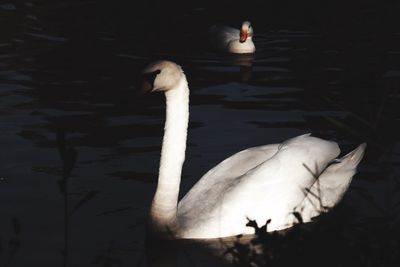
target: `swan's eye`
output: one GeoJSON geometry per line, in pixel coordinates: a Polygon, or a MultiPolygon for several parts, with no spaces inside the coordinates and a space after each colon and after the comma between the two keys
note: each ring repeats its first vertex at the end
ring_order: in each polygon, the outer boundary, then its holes
{"type": "Polygon", "coordinates": [[[154,82],[158,74],[161,73],[161,70],[157,70],[152,72],[142,74],[141,83],[139,86],[140,93],[152,92],[154,86],[154,82]]]}
{"type": "Polygon", "coordinates": [[[158,74],[161,73],[161,70],[157,70],[152,72],[146,73],[145,73],[142,75],[143,79],[144,79],[149,83],[152,85],[154,84],[154,81],[158,74]]]}

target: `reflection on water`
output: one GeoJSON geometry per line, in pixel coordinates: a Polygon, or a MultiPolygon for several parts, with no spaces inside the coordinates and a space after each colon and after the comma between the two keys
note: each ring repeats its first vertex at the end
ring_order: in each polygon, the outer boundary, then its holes
{"type": "MultiPolygon", "coordinates": [[[[164,98],[158,94],[141,100],[135,96],[134,85],[140,69],[152,59],[171,59],[182,65],[187,75],[191,91],[191,112],[186,163],[184,167],[181,195],[185,193],[201,175],[221,160],[244,148],[279,141],[307,132],[338,141],[345,152],[359,143],[366,141],[370,144],[360,170],[344,199],[344,205],[354,210],[349,219],[350,223],[388,217],[392,223],[398,219],[399,114],[398,110],[400,71],[399,35],[395,26],[396,9],[387,6],[345,7],[318,7],[319,13],[297,4],[290,9],[281,4],[234,8],[221,18],[222,5],[193,6],[185,4],[173,9],[165,3],[144,5],[140,10],[133,3],[124,5],[68,0],[56,2],[33,0],[0,3],[0,144],[2,148],[0,182],[0,266],[26,266],[32,263],[43,266],[65,265],[70,266],[94,265],[107,266],[145,264],[145,220],[156,182],[164,116],[164,98]],[[255,43],[258,51],[253,55],[227,55],[214,53],[207,45],[206,28],[215,23],[234,25],[245,19],[250,19],[256,28],[255,43]],[[312,24],[310,17],[321,22],[312,24]]],[[[188,266],[206,259],[202,254],[188,260],[177,260],[178,266],[188,266]]]]}

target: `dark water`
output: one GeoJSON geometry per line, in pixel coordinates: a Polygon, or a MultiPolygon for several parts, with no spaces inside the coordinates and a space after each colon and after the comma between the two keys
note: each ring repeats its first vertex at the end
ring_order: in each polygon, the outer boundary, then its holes
{"type": "MultiPolygon", "coordinates": [[[[247,147],[276,142],[307,132],[338,141],[345,153],[363,141],[368,143],[367,153],[343,201],[352,211],[351,223],[384,218],[390,224],[399,220],[400,105],[400,32],[397,21],[398,5],[351,5],[346,3],[305,5],[288,1],[277,4],[270,3],[227,7],[222,3],[177,4],[152,2],[141,5],[127,2],[63,1],[33,1],[0,2],[0,266],[145,266],[145,219],[155,186],[164,119],[164,103],[161,95],[138,99],[134,92],[136,78],[142,67],[154,59],[170,59],[182,65],[187,75],[191,91],[191,114],[187,154],[182,185],[182,195],[210,168],[231,154],[247,147]],[[238,26],[245,19],[251,20],[254,26],[257,51],[254,56],[235,57],[216,53],[207,47],[206,28],[216,22],[238,26]]],[[[177,265],[200,265],[200,260],[184,253],[177,265]]]]}

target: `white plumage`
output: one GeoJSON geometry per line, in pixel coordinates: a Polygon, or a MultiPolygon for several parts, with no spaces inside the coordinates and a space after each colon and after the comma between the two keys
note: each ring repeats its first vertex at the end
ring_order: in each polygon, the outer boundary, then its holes
{"type": "Polygon", "coordinates": [[[178,198],[182,167],[185,155],[187,129],[189,114],[189,90],[185,75],[179,66],[172,62],[161,61],[151,64],[143,73],[157,73],[145,84],[152,83],[151,90],[165,92],[167,106],[165,129],[162,148],[157,189],[150,209],[149,222],[150,231],[155,235],[167,238],[215,238],[254,233],[254,229],[246,226],[249,219],[254,220],[261,226],[271,219],[267,231],[281,230],[293,226],[297,221],[293,213],[300,214],[304,222],[309,222],[311,218],[320,214],[324,207],[332,207],[338,203],[347,189],[367,146],[363,144],[342,158],[336,159],[340,152],[337,143],[310,136],[306,134],[287,140],[280,144],[274,144],[250,148],[237,153],[223,161],[204,175],[178,203],[178,198]]]}
{"type": "Polygon", "coordinates": [[[246,21],[242,23],[241,30],[230,27],[221,25],[213,25],[209,30],[209,39],[210,43],[213,48],[223,52],[236,53],[240,54],[249,53],[254,53],[256,49],[252,39],[253,35],[253,28],[250,22],[246,21]]]}

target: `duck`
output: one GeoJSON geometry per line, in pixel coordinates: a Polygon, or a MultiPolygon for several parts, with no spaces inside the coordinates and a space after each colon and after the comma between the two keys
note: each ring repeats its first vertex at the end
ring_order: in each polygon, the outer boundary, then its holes
{"type": "Polygon", "coordinates": [[[247,226],[250,220],[262,226],[268,223],[266,231],[277,231],[289,228],[298,223],[298,217],[301,216],[304,223],[309,222],[328,208],[332,208],[339,203],[349,186],[366,149],[366,143],[361,144],[351,152],[339,158],[340,148],[336,142],[315,137],[309,133],[294,137],[279,143],[263,145],[242,150],[222,161],[202,176],[192,188],[178,202],[182,171],[185,157],[189,117],[189,86],[181,66],[171,61],[157,61],[150,64],[143,70],[138,88],[142,93],[159,92],[165,94],[166,104],[166,116],[156,190],[150,206],[148,218],[148,231],[150,236],[162,239],[212,239],[254,234],[255,228],[247,226]]]}
{"type": "Polygon", "coordinates": [[[255,53],[256,49],[252,39],[254,31],[252,26],[249,21],[244,21],[241,26],[240,30],[232,27],[221,25],[214,25],[210,27],[209,32],[209,38],[211,46],[215,49],[224,52],[239,54],[255,53]]]}

